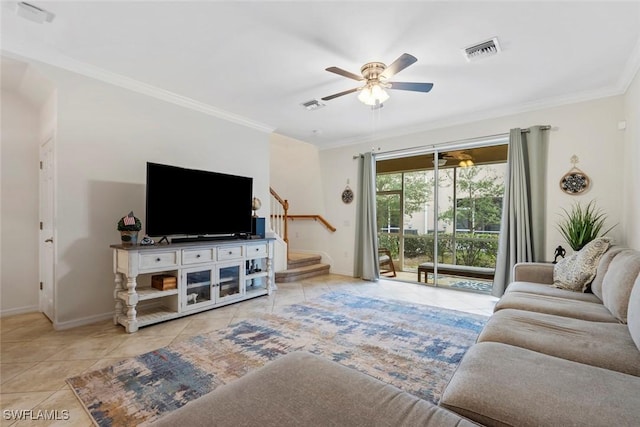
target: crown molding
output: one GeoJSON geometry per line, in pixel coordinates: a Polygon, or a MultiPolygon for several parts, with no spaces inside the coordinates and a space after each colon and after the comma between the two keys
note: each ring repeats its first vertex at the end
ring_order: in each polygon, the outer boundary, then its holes
{"type": "Polygon", "coordinates": [[[622,93],[627,93],[626,92],[633,81],[635,77],[640,71],[640,36],[637,42],[629,57],[621,74],[618,82],[618,86],[622,93]]]}
{"type": "Polygon", "coordinates": [[[135,92],[218,118],[227,121],[265,133],[272,133],[276,128],[266,124],[248,119],[210,105],[140,81],[73,59],[67,56],[51,50],[13,43],[3,40],[1,54],[18,59],[22,58],[36,61],[53,66],[85,76],[135,92]]]}

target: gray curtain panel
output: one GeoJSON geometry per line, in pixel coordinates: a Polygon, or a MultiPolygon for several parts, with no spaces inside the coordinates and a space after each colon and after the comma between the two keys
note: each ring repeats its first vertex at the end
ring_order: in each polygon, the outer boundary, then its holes
{"type": "Polygon", "coordinates": [[[540,262],[545,260],[545,228],[546,194],[545,186],[548,144],[548,134],[538,126],[533,126],[527,134],[519,128],[512,129],[510,133],[504,198],[495,276],[492,294],[501,297],[511,280],[513,266],[519,262],[540,262]]]}
{"type": "Polygon", "coordinates": [[[372,153],[366,153],[359,158],[357,207],[356,228],[355,256],[354,265],[354,276],[367,280],[376,281],[379,277],[378,249],[377,234],[376,205],[376,182],[375,178],[376,172],[375,160],[372,153]]]}

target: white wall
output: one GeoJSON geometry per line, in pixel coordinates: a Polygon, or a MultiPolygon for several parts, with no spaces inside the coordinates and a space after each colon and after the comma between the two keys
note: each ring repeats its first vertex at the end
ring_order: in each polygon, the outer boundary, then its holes
{"type": "MultiPolygon", "coordinates": [[[[323,182],[320,168],[319,151],[317,147],[308,143],[273,133],[270,139],[271,156],[270,161],[270,185],[282,198],[290,202],[289,214],[296,215],[321,215],[334,226],[336,226],[331,215],[327,215],[325,208],[323,182]]],[[[295,251],[311,251],[323,255],[325,262],[332,263],[329,255],[320,249],[326,247],[333,234],[320,223],[310,220],[295,220],[289,222],[289,249],[295,251]]]]}
{"type": "MultiPolygon", "coordinates": [[[[556,246],[565,243],[555,228],[562,207],[567,208],[575,201],[586,202],[594,198],[609,216],[608,224],[622,223],[623,189],[624,176],[621,157],[624,147],[624,132],[617,131],[617,123],[625,117],[623,96],[617,96],[477,122],[351,146],[320,151],[320,158],[325,197],[325,210],[339,228],[326,247],[318,249],[330,253],[334,260],[333,271],[351,275],[353,268],[355,205],[344,205],[339,197],[347,179],[351,180],[353,189],[357,192],[356,176],[357,164],[352,155],[371,149],[372,144],[382,152],[406,148],[431,145],[508,132],[510,128],[537,125],[551,125],[548,164],[546,221],[547,225],[546,256],[551,257],[556,246]],[[559,180],[572,166],[570,159],[575,153],[580,159],[578,166],[592,179],[592,186],[589,191],[578,196],[565,195],[559,188],[559,180]]],[[[623,225],[618,225],[610,235],[620,244],[628,244],[623,225]]]]}
{"type": "MultiPolygon", "coordinates": [[[[55,84],[58,93],[56,150],[57,166],[57,205],[56,326],[63,328],[111,316],[114,307],[113,292],[112,254],[109,245],[119,243],[119,235],[116,229],[117,220],[132,209],[144,221],[146,162],[149,161],[254,177],[254,195],[268,201],[269,171],[269,147],[268,134],[73,73],[38,63],[32,63],[55,84]]],[[[224,208],[224,201],[216,199],[215,188],[205,196],[206,201],[167,200],[183,205],[186,211],[191,208],[224,208]]],[[[22,168],[30,167],[21,160],[9,157],[4,160],[22,168]]],[[[25,268],[37,271],[37,262],[25,268]]]]}
{"type": "Polygon", "coordinates": [[[624,211],[624,222],[623,232],[626,237],[628,246],[640,250],[640,224],[639,220],[640,210],[640,169],[638,165],[640,162],[640,71],[638,71],[632,83],[626,92],[624,100],[626,125],[624,144],[625,171],[623,181],[624,197],[623,201],[624,211]]]}
{"type": "Polygon", "coordinates": [[[38,308],[38,286],[39,281],[38,258],[38,191],[39,127],[38,108],[17,92],[4,87],[0,93],[2,110],[1,123],[0,151],[1,167],[0,191],[2,200],[0,219],[1,248],[0,253],[1,268],[0,285],[0,311],[3,315],[34,311],[38,308]]]}

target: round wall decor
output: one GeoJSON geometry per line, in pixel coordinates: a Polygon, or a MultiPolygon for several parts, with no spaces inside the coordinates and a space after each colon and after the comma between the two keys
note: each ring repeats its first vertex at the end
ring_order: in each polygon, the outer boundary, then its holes
{"type": "Polygon", "coordinates": [[[571,157],[571,161],[574,165],[572,169],[567,172],[561,179],[559,184],[562,191],[571,195],[576,195],[582,193],[588,189],[590,185],[590,179],[584,172],[575,166],[579,162],[578,157],[575,155],[571,157]]]}
{"type": "Polygon", "coordinates": [[[581,171],[570,171],[561,178],[560,183],[560,187],[565,193],[573,195],[581,193],[588,189],[590,182],[589,177],[581,171]]]}
{"type": "Polygon", "coordinates": [[[348,204],[352,202],[354,197],[354,193],[353,192],[347,184],[347,186],[341,195],[342,201],[346,204],[348,204]]]}

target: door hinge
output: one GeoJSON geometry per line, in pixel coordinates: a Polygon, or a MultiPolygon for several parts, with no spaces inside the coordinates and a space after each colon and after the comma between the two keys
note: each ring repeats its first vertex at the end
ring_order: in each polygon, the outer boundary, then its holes
{"type": "Polygon", "coordinates": [[[44,169],[43,168],[43,162],[41,161],[40,160],[39,165],[40,170],[44,169]]]}
{"type": "Polygon", "coordinates": [[[40,290],[43,290],[43,282],[40,282],[39,284],[40,290]]]}
{"type": "Polygon", "coordinates": [[[39,225],[40,230],[43,230],[43,222],[41,221],[40,220],[39,225]]]}

